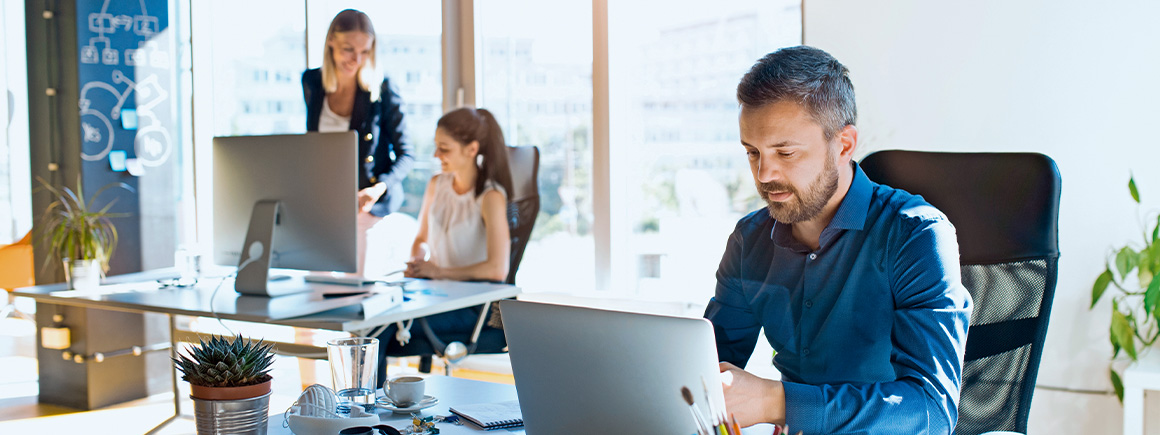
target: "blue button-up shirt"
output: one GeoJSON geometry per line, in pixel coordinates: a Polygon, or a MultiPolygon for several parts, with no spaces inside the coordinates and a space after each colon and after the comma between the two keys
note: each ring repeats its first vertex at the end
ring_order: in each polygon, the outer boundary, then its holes
{"type": "Polygon", "coordinates": [[[950,434],[956,421],[964,352],[972,300],[961,282],[955,229],[942,213],[915,195],[870,181],[855,163],[855,173],[849,190],[829,225],[821,232],[819,249],[813,250],[792,237],[790,224],[776,223],[763,208],[741,219],[731,235],[717,273],[717,288],[704,316],[714,324],[719,358],[743,368],[753,351],[761,327],[774,350],[773,365],[782,373],[787,423],[793,432],[817,433],[950,434]]]}

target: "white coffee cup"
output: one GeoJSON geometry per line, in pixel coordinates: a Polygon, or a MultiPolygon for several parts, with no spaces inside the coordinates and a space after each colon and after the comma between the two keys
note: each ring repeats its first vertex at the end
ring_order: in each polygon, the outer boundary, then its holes
{"type": "Polygon", "coordinates": [[[386,394],[391,401],[395,406],[400,408],[412,406],[422,401],[424,397],[425,385],[425,379],[417,376],[403,376],[392,379],[388,382],[386,394]]]}

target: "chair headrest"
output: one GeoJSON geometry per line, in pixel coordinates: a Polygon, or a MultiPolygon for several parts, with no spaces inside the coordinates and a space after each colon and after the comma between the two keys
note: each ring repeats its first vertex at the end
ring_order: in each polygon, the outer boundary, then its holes
{"type": "Polygon", "coordinates": [[[1058,218],[1061,183],[1058,168],[1051,158],[1039,153],[974,153],[928,152],[891,150],[872,153],[861,160],[860,165],[871,180],[918,195],[943,212],[956,227],[960,251],[960,261],[965,264],[986,264],[1058,256],[1058,218]]]}
{"type": "Polygon", "coordinates": [[[538,196],[538,185],[537,180],[538,176],[539,156],[538,148],[534,146],[515,146],[508,148],[508,157],[513,187],[513,192],[509,192],[509,202],[517,202],[524,199],[538,196]]]}

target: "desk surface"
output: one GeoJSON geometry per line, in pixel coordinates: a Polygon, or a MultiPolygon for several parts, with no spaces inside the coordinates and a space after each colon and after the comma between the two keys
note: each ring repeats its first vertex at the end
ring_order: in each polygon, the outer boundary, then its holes
{"type": "Polygon", "coordinates": [[[224,278],[203,278],[196,286],[183,288],[162,286],[158,281],[173,278],[177,273],[172,269],[161,269],[110,277],[96,292],[69,291],[63,283],[21,288],[12,292],[16,296],[29,297],[41,302],[116,310],[212,317],[216,315],[224,319],[344,331],[353,331],[478,305],[519,295],[519,287],[504,284],[417,280],[407,283],[404,287],[405,302],[372,318],[364,319],[357,304],[366,296],[323,297],[321,292],[328,289],[352,289],[356,287],[336,284],[309,283],[318,291],[274,297],[249,296],[236,293],[232,288],[232,279],[223,283],[214,297],[213,293],[224,278]]]}
{"type": "MultiPolygon", "coordinates": [[[[439,401],[435,406],[420,411],[422,416],[440,415],[445,416],[450,415],[449,407],[480,403],[500,402],[517,399],[516,388],[510,385],[439,376],[428,376],[425,394],[436,397],[439,401]]],[[[437,423],[440,433],[446,435],[484,433],[486,432],[473,426],[469,423],[459,426],[449,423],[437,423]]],[[[407,414],[396,414],[380,409],[379,414],[381,422],[400,429],[410,425],[411,417],[407,414]]],[[[289,428],[283,427],[283,418],[280,412],[271,409],[268,434],[292,434],[289,428]]],[[[521,429],[491,431],[485,433],[524,433],[521,429]]]]}

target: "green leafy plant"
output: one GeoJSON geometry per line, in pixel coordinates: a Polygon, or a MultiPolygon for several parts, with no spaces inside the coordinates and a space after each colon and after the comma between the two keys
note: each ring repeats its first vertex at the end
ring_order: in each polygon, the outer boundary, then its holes
{"type": "Polygon", "coordinates": [[[261,384],[271,379],[269,372],[273,360],[272,343],[265,343],[261,340],[254,342],[239,335],[231,341],[222,336],[211,336],[210,341],[201,340],[199,345],[195,345],[188,349],[186,354],[178,354],[178,358],[171,358],[176,366],[183,374],[182,379],[193,385],[208,387],[237,387],[261,384]]]}
{"type": "MultiPolygon", "coordinates": [[[[91,209],[99,196],[111,187],[123,187],[129,189],[124,183],[112,183],[101,188],[90,198],[86,200],[81,187],[74,191],[67,187],[55,187],[43,179],[38,179],[44,190],[48,191],[54,198],[46,209],[37,228],[40,240],[49,247],[49,253],[44,265],[46,269],[51,264],[59,264],[63,259],[80,260],[95,260],[101,265],[102,271],[108,271],[108,261],[112,257],[118,241],[117,230],[111,219],[126,216],[125,214],[111,213],[110,210],[115,203],[115,199],[99,209],[91,209]]],[[[79,179],[77,186],[82,186],[79,179]]]]}
{"type": "MultiPolygon", "coordinates": [[[[1143,244],[1131,243],[1113,250],[1105,264],[1105,270],[1096,278],[1092,290],[1092,310],[1110,287],[1117,290],[1107,295],[1112,301],[1112,312],[1109,338],[1113,348],[1113,360],[1123,353],[1131,361],[1136,362],[1140,352],[1155,343],[1160,335],[1160,311],[1157,306],[1160,299],[1160,232],[1160,219],[1152,227],[1151,233],[1147,232],[1147,223],[1141,223],[1143,244]]],[[[1108,370],[1116,395],[1123,401],[1123,386],[1120,375],[1113,367],[1108,370]]],[[[1129,178],[1128,189],[1134,201],[1140,204],[1140,195],[1133,177],[1129,178]]]]}

